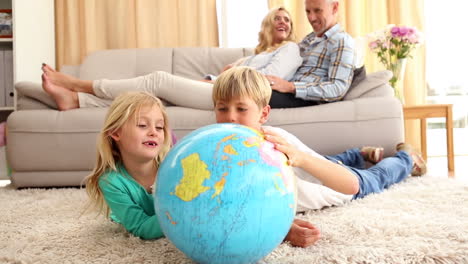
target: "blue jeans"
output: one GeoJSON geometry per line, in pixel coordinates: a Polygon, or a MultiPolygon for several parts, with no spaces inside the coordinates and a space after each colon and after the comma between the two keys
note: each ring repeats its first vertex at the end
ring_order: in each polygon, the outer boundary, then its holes
{"type": "Polygon", "coordinates": [[[358,148],[353,148],[334,156],[324,156],[330,160],[342,164],[354,173],[357,177],[359,181],[359,192],[354,195],[354,199],[361,198],[371,193],[377,193],[381,192],[386,188],[405,179],[411,172],[413,163],[412,159],[408,153],[404,151],[399,151],[392,157],[388,157],[368,169],[365,168],[365,161],[358,148]]]}

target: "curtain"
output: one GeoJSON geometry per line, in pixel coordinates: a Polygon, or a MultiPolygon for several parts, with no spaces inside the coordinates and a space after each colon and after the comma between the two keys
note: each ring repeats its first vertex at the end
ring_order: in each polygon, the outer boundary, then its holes
{"type": "Polygon", "coordinates": [[[62,65],[69,65],[80,64],[85,56],[94,51],[106,49],[196,46],[218,46],[216,11],[216,0],[199,0],[195,1],[179,0],[55,0],[56,12],[56,64],[58,69],[62,65]]]}
{"type": "MultiPolygon", "coordinates": [[[[356,0],[350,1],[340,0],[338,20],[345,30],[353,37],[364,37],[368,34],[384,27],[389,24],[413,26],[424,33],[424,0],[356,0]]],[[[425,51],[424,44],[412,52],[413,58],[407,59],[404,84],[405,105],[409,106],[421,104],[425,104],[426,88],[425,63],[425,51]]],[[[271,8],[281,5],[287,8],[292,14],[297,31],[298,39],[300,39],[312,31],[305,14],[305,9],[304,0],[268,0],[270,9],[271,8]]],[[[415,146],[420,148],[419,127],[419,121],[405,121],[405,140],[415,146]]],[[[378,61],[376,54],[371,53],[366,47],[365,64],[368,73],[384,70],[384,66],[378,61]]]]}

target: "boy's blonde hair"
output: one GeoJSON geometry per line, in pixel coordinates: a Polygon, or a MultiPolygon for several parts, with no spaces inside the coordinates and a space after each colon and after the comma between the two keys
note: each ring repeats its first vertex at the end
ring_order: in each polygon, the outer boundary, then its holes
{"type": "Polygon", "coordinates": [[[259,43],[255,49],[255,55],[265,51],[270,52],[275,50],[290,41],[295,42],[295,33],[293,24],[290,13],[286,8],[281,6],[276,8],[271,9],[262,21],[261,28],[259,35],[259,43]],[[274,44],[273,42],[274,24],[274,20],[277,12],[282,11],[287,13],[290,19],[290,33],[288,37],[282,42],[278,44],[274,44]]]}
{"type": "Polygon", "coordinates": [[[254,69],[250,67],[242,66],[234,67],[220,74],[216,80],[213,86],[212,99],[215,106],[217,101],[221,100],[224,101],[229,101],[235,98],[247,97],[255,101],[259,108],[262,108],[268,105],[271,97],[272,91],[269,82],[265,76],[254,69]]]}
{"type": "Polygon", "coordinates": [[[117,144],[111,136],[115,132],[121,128],[128,122],[138,122],[140,112],[143,107],[157,107],[160,109],[164,119],[164,140],[162,148],[155,158],[155,164],[158,167],[171,147],[171,136],[168,124],[168,118],[164,106],[158,98],[146,92],[128,92],[117,97],[111,105],[106,115],[104,125],[98,137],[97,146],[97,158],[94,170],[90,175],[85,178],[86,190],[90,200],[88,207],[92,207],[97,208],[100,213],[105,211],[107,216],[109,213],[109,209],[104,201],[103,195],[99,187],[99,179],[105,173],[110,170],[117,171],[116,164],[122,160],[121,154],[117,144]]]}

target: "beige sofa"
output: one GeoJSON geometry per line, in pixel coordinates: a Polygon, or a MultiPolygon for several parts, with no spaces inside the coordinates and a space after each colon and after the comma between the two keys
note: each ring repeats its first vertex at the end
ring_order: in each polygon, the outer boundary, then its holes
{"type": "MultiPolygon", "coordinates": [[[[83,179],[94,166],[96,137],[101,127],[107,108],[76,109],[62,112],[55,110],[55,103],[43,92],[40,83],[20,82],[15,85],[18,95],[17,110],[8,117],[7,158],[12,170],[12,182],[17,187],[74,186],[80,185],[83,179]]],[[[299,137],[304,143],[323,154],[331,154],[340,152],[348,148],[366,145],[379,145],[386,148],[386,155],[393,154],[396,143],[403,141],[403,129],[402,110],[400,102],[393,97],[393,91],[387,83],[392,73],[383,71],[366,75],[365,79],[353,85],[344,101],[316,106],[290,109],[273,109],[268,124],[286,129],[299,137]]],[[[251,49],[202,48],[154,48],[98,51],[88,56],[80,66],[63,67],[63,71],[83,79],[93,80],[103,78],[114,79],[134,77],[159,70],[194,79],[201,79],[204,74],[218,72],[225,65],[241,57],[251,54],[251,49]]],[[[169,105],[167,109],[172,129],[179,139],[196,128],[215,122],[214,115],[211,111],[205,111],[169,105]]],[[[191,96],[180,94],[190,100],[191,96]]]]}

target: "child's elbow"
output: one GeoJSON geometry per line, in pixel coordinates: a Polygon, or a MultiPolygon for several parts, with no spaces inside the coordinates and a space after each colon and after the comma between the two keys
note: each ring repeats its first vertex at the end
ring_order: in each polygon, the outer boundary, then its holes
{"type": "Polygon", "coordinates": [[[350,194],[354,195],[358,193],[360,189],[359,182],[356,178],[350,186],[350,194]]]}

